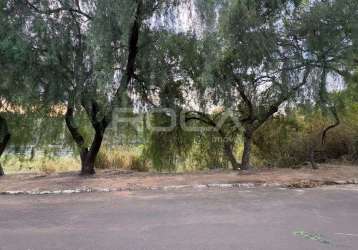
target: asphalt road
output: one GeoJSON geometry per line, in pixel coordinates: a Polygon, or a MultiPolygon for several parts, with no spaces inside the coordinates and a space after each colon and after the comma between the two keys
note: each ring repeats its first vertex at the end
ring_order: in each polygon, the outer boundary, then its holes
{"type": "Polygon", "coordinates": [[[160,250],[191,249],[220,250],[224,249],[247,250],[275,250],[358,249],[358,187],[332,187],[319,189],[301,190],[266,189],[228,190],[186,190],[174,192],[153,192],[63,195],[59,196],[0,196],[0,250],[49,250],[54,249],[67,250],[92,249],[96,250],[109,249],[147,249],[160,250]]]}

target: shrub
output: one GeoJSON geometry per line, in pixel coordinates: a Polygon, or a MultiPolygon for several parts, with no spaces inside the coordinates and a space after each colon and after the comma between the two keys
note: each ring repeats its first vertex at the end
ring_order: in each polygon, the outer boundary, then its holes
{"type": "Polygon", "coordinates": [[[346,120],[347,116],[343,114],[341,125],[338,127],[329,131],[324,145],[321,144],[322,131],[328,126],[332,124],[331,120],[318,111],[310,113],[304,113],[297,111],[286,116],[281,115],[273,118],[257,131],[254,138],[255,150],[254,152],[255,156],[263,161],[265,165],[277,167],[288,167],[302,164],[306,162],[310,159],[310,152],[313,151],[317,162],[327,160],[340,159],[348,155],[351,160],[356,151],[356,141],[354,138],[358,138],[357,127],[356,123],[353,127],[346,120]]]}
{"type": "Polygon", "coordinates": [[[195,171],[200,170],[211,169],[228,168],[229,166],[228,160],[226,158],[223,151],[224,145],[223,139],[215,133],[205,132],[207,133],[196,134],[194,137],[194,141],[189,151],[188,150],[187,156],[183,165],[184,170],[190,170],[195,171]]]}
{"type": "Polygon", "coordinates": [[[40,171],[46,174],[52,174],[56,172],[57,171],[56,168],[55,164],[53,164],[53,161],[43,161],[40,167],[40,171]]]}

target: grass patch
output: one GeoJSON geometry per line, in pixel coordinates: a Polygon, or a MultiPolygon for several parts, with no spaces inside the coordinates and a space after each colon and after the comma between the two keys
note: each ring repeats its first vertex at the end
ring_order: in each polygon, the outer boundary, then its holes
{"type": "Polygon", "coordinates": [[[78,158],[72,157],[64,157],[50,158],[46,156],[41,156],[35,157],[32,161],[24,157],[16,155],[7,155],[3,162],[4,171],[8,174],[21,173],[46,173],[48,174],[57,172],[80,171],[80,162],[78,158]]]}
{"type": "Polygon", "coordinates": [[[149,162],[142,157],[141,150],[137,147],[120,146],[113,148],[103,147],[97,157],[95,165],[97,169],[123,169],[136,171],[143,172],[149,171],[150,167],[149,162]]]}

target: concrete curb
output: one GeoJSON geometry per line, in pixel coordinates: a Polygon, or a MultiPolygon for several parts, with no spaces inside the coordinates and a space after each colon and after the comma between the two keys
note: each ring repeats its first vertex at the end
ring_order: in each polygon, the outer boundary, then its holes
{"type": "Polygon", "coordinates": [[[0,195],[62,195],[67,194],[90,193],[106,193],[115,192],[138,191],[147,191],[151,190],[162,191],[171,191],[187,189],[197,189],[197,190],[214,188],[221,189],[246,188],[245,189],[251,188],[262,187],[276,187],[297,189],[298,188],[312,188],[321,186],[338,185],[358,185],[358,179],[350,179],[352,180],[344,181],[341,180],[337,181],[326,181],[304,180],[293,183],[286,184],[276,183],[256,183],[252,182],[244,183],[238,183],[228,184],[229,183],[218,184],[178,185],[159,187],[149,187],[117,188],[113,189],[107,188],[92,188],[88,187],[75,189],[58,190],[50,191],[25,191],[21,190],[11,191],[6,191],[0,192],[0,195]]]}
{"type": "Polygon", "coordinates": [[[0,192],[0,195],[54,195],[66,194],[89,193],[104,193],[115,192],[138,191],[150,191],[148,190],[157,191],[171,191],[187,189],[197,189],[220,188],[224,188],[226,189],[238,187],[252,188],[258,186],[253,183],[239,183],[237,184],[219,184],[197,185],[178,185],[158,187],[148,187],[126,188],[117,188],[113,189],[107,188],[89,188],[69,189],[65,190],[45,191],[25,191],[21,190],[0,192]]]}

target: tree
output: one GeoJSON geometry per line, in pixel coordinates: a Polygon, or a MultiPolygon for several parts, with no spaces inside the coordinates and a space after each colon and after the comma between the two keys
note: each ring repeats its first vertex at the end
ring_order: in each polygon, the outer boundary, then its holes
{"type": "Polygon", "coordinates": [[[131,1],[99,1],[95,0],[49,1],[40,2],[27,0],[24,7],[28,16],[29,38],[41,55],[42,68],[51,70],[51,75],[43,71],[42,78],[42,88],[54,92],[56,96],[50,98],[52,105],[59,103],[66,106],[65,120],[68,129],[79,150],[81,159],[81,174],[86,175],[95,173],[95,160],[101,146],[105,132],[111,122],[113,113],[116,108],[125,107],[129,102],[129,86],[135,86],[134,79],[138,51],[140,46],[141,33],[150,27],[150,19],[155,12],[172,5],[177,1],[145,1],[141,0],[131,1]],[[94,131],[92,140],[88,143],[81,132],[80,126],[76,121],[76,116],[81,112],[85,112],[94,131]]]}
{"type": "Polygon", "coordinates": [[[151,58],[149,63],[144,64],[149,72],[143,79],[151,86],[144,89],[158,90],[160,100],[165,100],[165,107],[174,106],[179,110],[186,110],[186,121],[196,120],[215,128],[225,143],[223,150],[234,169],[246,169],[249,164],[252,137],[254,132],[269,118],[278,111],[280,105],[294,96],[301,87],[306,84],[311,70],[300,46],[300,42],[295,35],[290,33],[288,21],[279,28],[276,24],[279,20],[284,19],[283,11],[287,5],[283,4],[262,5],[260,1],[253,2],[241,1],[226,1],[219,3],[197,1],[199,11],[210,18],[204,18],[206,23],[205,28],[217,30],[213,33],[206,29],[200,35],[170,34],[151,50],[155,52],[147,58],[151,58]],[[240,121],[244,129],[245,148],[241,166],[237,161],[233,152],[236,137],[241,131],[236,121],[240,121]],[[232,119],[222,123],[221,115],[227,112],[232,107],[235,115],[232,119]],[[217,9],[220,14],[220,24],[212,24],[213,14],[217,9]],[[215,105],[225,107],[222,111],[214,115],[208,113],[215,105]],[[192,102],[201,109],[193,108],[192,102]],[[262,48],[261,43],[266,43],[266,47],[262,48]],[[174,47],[173,38],[176,42],[174,47]]]}
{"type": "MultiPolygon", "coordinates": [[[[256,130],[262,126],[267,120],[280,110],[281,106],[294,98],[305,89],[322,89],[322,80],[316,80],[319,73],[324,72],[329,68],[340,71],[342,67],[335,67],[339,62],[342,66],[342,55],[349,54],[354,46],[351,40],[341,34],[337,35],[333,30],[340,29],[340,25],[347,16],[346,11],[338,18],[341,22],[327,22],[322,27],[330,27],[331,35],[322,32],[322,36],[312,30],[312,17],[316,20],[322,18],[318,23],[326,21],[322,14],[318,15],[316,9],[317,1],[313,6],[296,4],[297,8],[293,9],[289,1],[281,4],[271,4],[268,0],[269,7],[261,1],[228,1],[227,5],[221,9],[217,33],[218,41],[209,65],[210,70],[209,77],[206,77],[208,84],[199,83],[199,87],[205,86],[214,93],[213,97],[216,103],[232,110],[243,129],[244,149],[240,169],[248,169],[250,165],[250,156],[252,139],[256,130]],[[328,47],[329,56],[324,59],[316,53],[315,48],[324,49],[321,43],[316,47],[314,41],[320,39],[331,45],[335,48],[328,47]]],[[[325,4],[331,6],[325,15],[327,19],[332,18],[335,6],[323,1],[319,4],[325,4]]],[[[216,121],[210,120],[205,114],[204,119],[215,125],[216,121]]],[[[233,166],[239,166],[231,156],[233,166]]],[[[342,5],[346,8],[352,8],[352,4],[342,5]]],[[[232,138],[232,132],[224,136],[232,138]]],[[[232,146],[226,145],[228,153],[232,146]]],[[[326,79],[327,73],[321,74],[326,79]]],[[[199,119],[203,119],[203,115],[199,115],[199,119]]],[[[238,132],[233,128],[233,132],[238,132]]]]}
{"type": "MultiPolygon", "coordinates": [[[[340,72],[345,64],[341,57],[350,53],[354,45],[350,45],[351,39],[335,33],[347,16],[354,16],[351,4],[343,5],[344,9],[351,8],[349,15],[344,10],[338,14],[339,23],[332,16],[338,6],[324,1],[311,4],[305,1],[224,1],[220,3],[213,1],[208,2],[196,1],[207,25],[199,34],[164,34],[147,54],[139,72],[146,99],[151,96],[160,101],[157,105],[174,108],[179,111],[186,110],[186,121],[196,120],[215,128],[224,141],[224,151],[234,169],[249,169],[251,146],[254,133],[284,105],[299,95],[315,89],[323,90],[329,69],[340,72]],[[233,149],[236,142],[235,138],[239,133],[243,133],[244,147],[241,165],[236,159],[233,149]],[[223,124],[220,115],[226,113],[230,109],[234,116],[232,120],[223,124]],[[311,22],[323,27],[330,27],[329,34],[312,27],[311,22]],[[208,112],[214,106],[224,107],[221,113],[214,115],[208,112]],[[321,4],[330,6],[323,16],[316,8],[321,4]],[[318,51],[327,50],[329,53],[323,61],[318,51]],[[219,13],[218,23],[213,22],[216,18],[215,13],[219,13]],[[195,103],[198,108],[194,108],[189,103],[195,103]],[[316,46],[316,40],[324,40],[316,46]],[[240,121],[240,128],[235,121],[240,121]],[[330,47],[324,46],[327,41],[330,47]]],[[[346,29],[353,33],[354,25],[346,29]]],[[[153,101],[148,101],[153,106],[153,101]]]]}
{"type": "MultiPolygon", "coordinates": [[[[291,10],[288,4],[273,4],[267,6],[260,1],[228,1],[219,9],[220,16],[215,35],[208,33],[204,33],[204,38],[201,42],[201,50],[194,51],[195,56],[201,56],[204,62],[198,72],[205,72],[194,78],[189,75],[198,93],[204,93],[204,97],[209,100],[205,105],[209,106],[216,105],[224,107],[222,114],[230,110],[233,115],[232,120],[222,126],[220,119],[215,119],[205,112],[199,111],[188,111],[188,120],[199,120],[216,128],[225,142],[224,150],[234,169],[240,168],[244,170],[249,168],[252,139],[255,131],[279,110],[280,106],[295,96],[300,89],[308,83],[312,67],[310,58],[306,57],[302,44],[305,38],[296,33],[292,21],[286,14],[291,11],[291,16],[295,13],[291,10]],[[233,152],[236,137],[243,129],[244,149],[241,164],[238,163],[233,152]],[[235,121],[240,121],[240,128],[235,121]]],[[[195,67],[186,67],[186,72],[196,72],[195,67]]]]}
{"type": "MultiPolygon", "coordinates": [[[[321,144],[324,145],[327,135],[329,131],[339,126],[341,122],[339,117],[340,109],[339,105],[342,101],[337,100],[337,95],[333,95],[329,92],[336,92],[335,88],[344,86],[338,86],[330,87],[329,85],[338,78],[342,80],[340,84],[344,85],[348,82],[351,82],[352,72],[357,65],[355,61],[357,53],[357,43],[358,21],[357,17],[358,5],[355,1],[315,1],[310,7],[309,11],[303,13],[299,28],[300,32],[306,36],[306,47],[307,51],[316,63],[317,71],[315,72],[317,76],[317,82],[316,86],[311,87],[314,101],[319,107],[325,115],[331,116],[335,121],[322,131],[321,144]]],[[[317,168],[314,162],[314,154],[315,146],[312,146],[310,154],[313,167],[317,168]]]]}
{"type": "MultiPolygon", "coordinates": [[[[22,104],[31,102],[31,94],[27,91],[35,87],[32,80],[31,71],[31,67],[33,63],[32,56],[32,50],[18,31],[21,26],[22,20],[21,16],[17,15],[11,1],[2,1],[0,4],[0,21],[1,25],[0,30],[0,111],[0,157],[1,157],[10,141],[11,135],[8,122],[9,113],[19,108],[22,104]]],[[[0,163],[0,176],[4,175],[4,171],[0,163]]]]}

